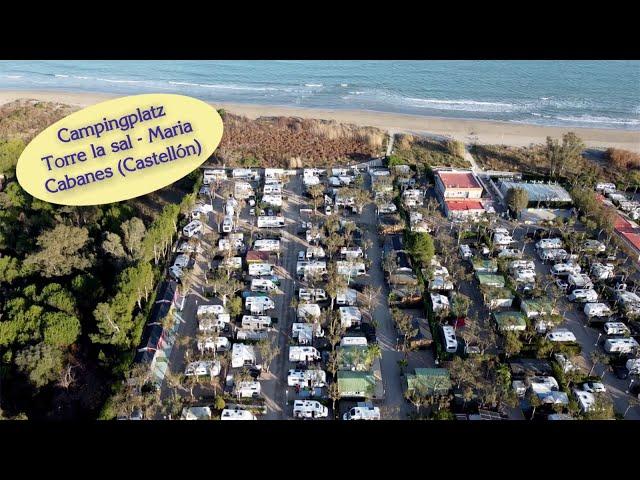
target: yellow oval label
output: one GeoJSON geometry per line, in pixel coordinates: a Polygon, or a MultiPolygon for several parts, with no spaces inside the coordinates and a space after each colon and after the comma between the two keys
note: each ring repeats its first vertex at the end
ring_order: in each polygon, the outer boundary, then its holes
{"type": "Polygon", "coordinates": [[[216,149],[222,137],[223,125],[220,115],[211,105],[195,98],[172,94],[145,94],[118,98],[87,107],[66,117],[47,128],[29,143],[18,160],[16,174],[19,184],[32,196],[51,203],[67,205],[95,205],[131,199],[154,191],[173,183],[199,167],[216,149]]]}

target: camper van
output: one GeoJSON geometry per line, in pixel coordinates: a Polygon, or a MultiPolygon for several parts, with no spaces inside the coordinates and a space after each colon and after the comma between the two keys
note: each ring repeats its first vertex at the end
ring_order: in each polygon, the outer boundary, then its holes
{"type": "Polygon", "coordinates": [[[248,183],[243,181],[236,181],[234,187],[234,192],[233,196],[237,199],[241,200],[245,200],[254,195],[254,191],[252,186],[248,183]]]}
{"type": "Polygon", "coordinates": [[[630,330],[628,326],[621,322],[606,322],[604,325],[604,331],[606,335],[621,335],[625,336],[630,334],[630,330]]]}
{"type": "Polygon", "coordinates": [[[604,345],[604,349],[606,353],[632,354],[636,352],[639,346],[637,341],[634,338],[630,337],[628,338],[616,338],[606,339],[604,345]]]}
{"type": "Polygon", "coordinates": [[[471,249],[468,245],[463,244],[459,246],[459,253],[462,259],[465,260],[470,260],[473,256],[471,249]]]}
{"type": "Polygon", "coordinates": [[[254,414],[247,410],[237,408],[235,409],[224,409],[221,413],[221,420],[258,420],[254,414]]]}
{"type": "Polygon", "coordinates": [[[320,352],[316,348],[309,346],[289,346],[289,352],[288,357],[290,362],[310,362],[318,360],[321,358],[320,352]]]}
{"type": "Polygon", "coordinates": [[[322,261],[298,261],[296,267],[296,273],[298,276],[317,275],[321,275],[327,272],[326,262],[322,261]]]}
{"type": "Polygon", "coordinates": [[[229,233],[233,231],[234,222],[232,217],[228,215],[224,217],[222,225],[222,231],[225,233],[229,233]]]}
{"type": "Polygon", "coordinates": [[[258,315],[243,315],[241,322],[241,328],[249,330],[260,330],[269,329],[272,324],[272,320],[270,316],[258,315]]]}
{"type": "Polygon", "coordinates": [[[273,271],[274,265],[267,263],[253,263],[248,265],[248,272],[250,276],[255,277],[260,277],[273,275],[273,271]]]}
{"type": "Polygon", "coordinates": [[[292,369],[288,371],[287,381],[287,385],[291,387],[297,387],[295,386],[315,388],[318,387],[322,388],[326,386],[326,371],[315,369],[304,370],[292,369]]]}
{"type": "Polygon", "coordinates": [[[245,299],[245,308],[253,314],[260,314],[268,310],[275,309],[275,304],[272,299],[266,296],[250,296],[245,299]]]}
{"type": "Polygon", "coordinates": [[[351,408],[348,412],[344,413],[343,420],[380,420],[381,418],[380,411],[379,407],[375,407],[369,402],[358,402],[356,407],[351,408]]]}
{"type": "Polygon", "coordinates": [[[241,381],[235,386],[234,393],[236,397],[241,398],[256,398],[260,396],[261,392],[261,384],[257,381],[241,381]]]}
{"type": "Polygon", "coordinates": [[[184,236],[190,238],[197,234],[201,233],[203,230],[203,223],[198,220],[194,220],[188,224],[184,227],[182,232],[184,236]]]}
{"type": "Polygon", "coordinates": [[[567,277],[567,281],[569,288],[582,289],[593,289],[593,283],[588,275],[583,273],[578,274],[571,274],[567,277]]]}
{"type": "Polygon", "coordinates": [[[596,291],[592,289],[576,289],[571,292],[568,296],[568,300],[571,302],[587,303],[593,303],[598,301],[598,295],[596,291]]]}
{"type": "Polygon", "coordinates": [[[180,267],[173,265],[175,266],[170,267],[169,270],[169,274],[174,280],[179,281],[181,277],[182,277],[184,273],[182,269],[180,267]]]}
{"type": "Polygon", "coordinates": [[[458,348],[458,344],[455,331],[453,327],[448,325],[446,326],[442,326],[442,330],[445,348],[448,353],[455,353],[458,348]]]}
{"type": "Polygon", "coordinates": [[[226,313],[225,308],[221,305],[200,305],[197,309],[196,315],[198,319],[199,318],[205,315],[213,315],[218,316],[226,313]]]}
{"type": "Polygon", "coordinates": [[[606,304],[602,303],[587,303],[584,307],[584,312],[589,318],[598,317],[607,317],[613,314],[612,310],[606,304]]]}
{"type": "Polygon", "coordinates": [[[546,338],[551,341],[556,342],[576,342],[576,338],[574,334],[570,331],[566,329],[560,329],[560,328],[546,334],[546,338]]]}
{"type": "Polygon", "coordinates": [[[614,265],[610,264],[605,265],[600,263],[594,263],[591,267],[590,272],[593,277],[598,281],[602,280],[606,280],[614,276],[614,265]]]}
{"type": "Polygon", "coordinates": [[[596,184],[595,189],[597,191],[606,194],[614,193],[616,191],[616,187],[615,184],[611,183],[606,183],[602,182],[596,184]]]}
{"type": "Polygon", "coordinates": [[[363,257],[363,250],[359,247],[342,247],[340,251],[341,257],[346,260],[354,260],[363,257]]]}
{"type": "Polygon", "coordinates": [[[252,279],[250,288],[252,292],[268,292],[276,290],[276,286],[272,280],[264,279],[252,279]]]}
{"type": "Polygon", "coordinates": [[[324,406],[319,402],[314,400],[294,400],[293,416],[296,418],[323,418],[328,416],[328,408],[324,406]]]}

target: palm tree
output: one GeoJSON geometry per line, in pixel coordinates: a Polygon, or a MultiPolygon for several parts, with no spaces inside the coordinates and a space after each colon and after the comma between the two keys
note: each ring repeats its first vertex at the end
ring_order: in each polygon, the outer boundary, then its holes
{"type": "MultiPolygon", "coordinates": [[[[592,362],[592,366],[589,372],[588,376],[591,376],[597,364],[601,363],[604,365],[608,364],[609,358],[607,355],[603,353],[598,350],[595,350],[590,353],[589,357],[592,362]]],[[[604,376],[604,371],[602,375],[604,376]]]]}
{"type": "Polygon", "coordinates": [[[542,404],[537,394],[532,391],[530,391],[528,398],[529,403],[532,407],[533,408],[530,420],[533,420],[535,416],[536,409],[542,404]]]}

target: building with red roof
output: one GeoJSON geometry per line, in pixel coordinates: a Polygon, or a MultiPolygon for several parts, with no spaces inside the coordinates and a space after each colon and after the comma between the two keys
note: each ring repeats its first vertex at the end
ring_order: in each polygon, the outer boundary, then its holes
{"type": "Polygon", "coordinates": [[[435,172],[435,186],[439,197],[445,201],[449,199],[480,199],[482,195],[483,189],[481,185],[475,176],[472,171],[448,171],[440,170],[435,172]]]}
{"type": "Polygon", "coordinates": [[[464,200],[448,200],[444,202],[444,214],[450,219],[458,219],[474,217],[478,217],[486,213],[484,206],[479,200],[471,199],[464,200]]]}

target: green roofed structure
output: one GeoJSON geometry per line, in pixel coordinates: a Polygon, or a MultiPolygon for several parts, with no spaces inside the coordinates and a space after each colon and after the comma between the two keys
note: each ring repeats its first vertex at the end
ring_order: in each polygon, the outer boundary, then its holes
{"type": "Polygon", "coordinates": [[[553,315],[558,313],[557,307],[555,309],[552,302],[547,298],[537,298],[535,299],[526,299],[521,302],[521,309],[525,315],[529,318],[533,318],[543,316],[548,316],[553,315]]]}
{"type": "Polygon", "coordinates": [[[370,398],[374,396],[376,385],[376,380],[373,373],[348,371],[338,371],[337,376],[338,390],[341,398],[370,398]]]}
{"type": "Polygon", "coordinates": [[[496,273],[498,270],[498,265],[496,259],[483,259],[477,258],[472,260],[472,264],[473,268],[476,273],[496,273]]]}
{"type": "Polygon", "coordinates": [[[406,374],[406,392],[415,391],[427,395],[444,394],[448,393],[452,386],[450,376],[447,369],[439,368],[417,368],[414,370],[415,374],[406,374]]]}
{"type": "Polygon", "coordinates": [[[492,314],[497,326],[500,331],[522,331],[526,330],[526,321],[525,316],[522,312],[516,311],[504,311],[502,312],[495,312],[492,314]]]}
{"type": "Polygon", "coordinates": [[[486,286],[500,288],[504,288],[505,284],[505,280],[502,275],[483,273],[475,273],[481,286],[486,286]]]}

